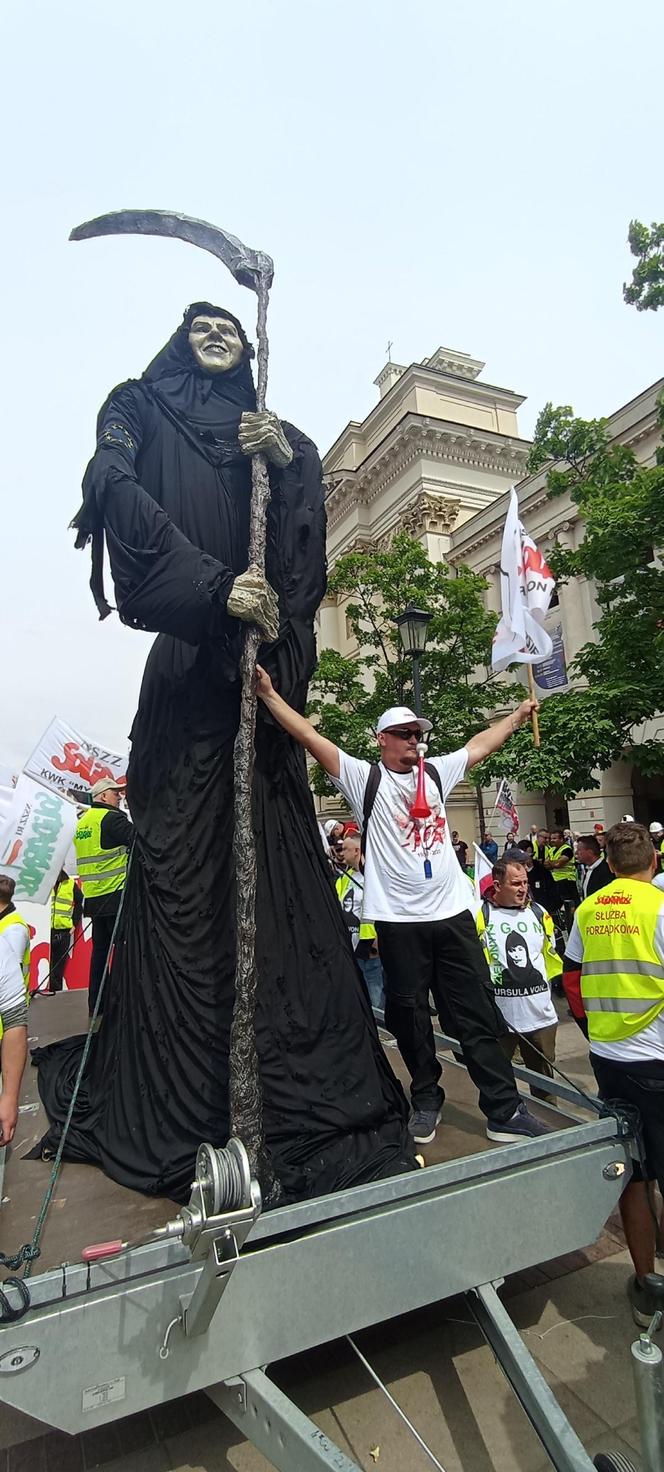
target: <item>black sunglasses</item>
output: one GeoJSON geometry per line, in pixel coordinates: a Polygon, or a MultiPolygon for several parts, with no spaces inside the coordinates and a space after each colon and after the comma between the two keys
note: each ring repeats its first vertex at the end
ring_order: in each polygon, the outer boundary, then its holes
{"type": "Polygon", "coordinates": [[[397,737],[405,741],[415,738],[421,741],[423,733],[419,728],[410,728],[405,730],[397,728],[389,728],[389,734],[397,737]]]}

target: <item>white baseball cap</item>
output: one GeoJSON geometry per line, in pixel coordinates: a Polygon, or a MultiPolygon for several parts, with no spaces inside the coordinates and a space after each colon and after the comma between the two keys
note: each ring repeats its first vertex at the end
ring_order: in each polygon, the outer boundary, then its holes
{"type": "Polygon", "coordinates": [[[434,724],[426,718],[416,715],[414,711],[406,707],[392,707],[384,711],[379,718],[376,729],[376,734],[379,734],[390,728],[407,724],[411,722],[416,723],[423,733],[431,731],[434,724]]]}
{"type": "Polygon", "coordinates": [[[113,779],[101,778],[91,787],[90,794],[93,800],[100,796],[106,791],[110,790],[124,793],[125,789],[124,785],[119,783],[113,779]]]}
{"type": "Polygon", "coordinates": [[[650,822],[649,829],[649,833],[658,833],[664,831],[663,826],[660,822],[656,821],[650,822]]]}

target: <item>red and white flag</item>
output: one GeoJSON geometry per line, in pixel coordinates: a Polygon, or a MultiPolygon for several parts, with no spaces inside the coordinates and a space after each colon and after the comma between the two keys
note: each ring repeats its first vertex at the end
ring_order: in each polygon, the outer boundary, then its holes
{"type": "Polygon", "coordinates": [[[493,639],[492,668],[500,672],[513,663],[535,664],[550,657],[553,648],[551,639],[544,627],[544,620],[555,586],[555,582],[547,563],[520,521],[516,491],[512,489],[502,542],[500,567],[502,613],[493,639]]]}
{"type": "Polygon", "coordinates": [[[497,809],[501,816],[501,824],[504,832],[518,834],[519,828],[519,816],[511,789],[506,779],[502,779],[497,794],[494,811],[497,809]]]}
{"type": "Polygon", "coordinates": [[[475,859],[474,864],[475,877],[474,882],[474,892],[476,908],[479,909],[488,890],[492,889],[493,883],[493,865],[481,848],[474,842],[475,859]]]}

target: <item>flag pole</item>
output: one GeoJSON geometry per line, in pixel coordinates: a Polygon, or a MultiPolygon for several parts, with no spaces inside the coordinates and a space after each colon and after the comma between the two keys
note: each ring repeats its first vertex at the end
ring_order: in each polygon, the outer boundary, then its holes
{"type": "MultiPolygon", "coordinates": [[[[533,737],[533,743],[535,748],[539,748],[541,744],[538,713],[534,709],[531,713],[531,718],[533,737]]],[[[528,663],[527,667],[529,695],[532,700],[537,700],[534,676],[532,664],[528,663]]]]}
{"type": "Polygon", "coordinates": [[[496,798],[494,804],[488,823],[486,826],[486,834],[491,837],[491,826],[495,817],[502,790],[505,784],[505,778],[501,778],[496,793],[496,798]]]}

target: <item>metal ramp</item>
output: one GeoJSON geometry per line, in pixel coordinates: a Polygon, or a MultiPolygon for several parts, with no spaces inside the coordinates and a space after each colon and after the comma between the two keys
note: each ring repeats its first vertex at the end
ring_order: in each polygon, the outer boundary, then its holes
{"type": "MultiPolygon", "coordinates": [[[[215,1158],[228,1155],[203,1146],[191,1201],[154,1240],[154,1222],[144,1221],[147,1240],[102,1259],[51,1268],[28,1279],[32,1306],[17,1322],[0,1325],[0,1401],[71,1434],[203,1389],[243,1433],[282,1472],[352,1471],[353,1465],[271,1381],[266,1367],[292,1355],[462,1292],[558,1472],[590,1472],[592,1465],[500,1301],[496,1288],[510,1274],[592,1243],[615,1208],[630,1171],[630,1140],[615,1117],[578,1120],[560,1113],[558,1129],[548,1136],[475,1153],[415,1172],[261,1214],[256,1190],[239,1164],[230,1204],[215,1158]]],[[[15,1290],[6,1289],[12,1306],[20,1306],[15,1290]]],[[[90,1192],[100,1177],[89,1169],[90,1192]]]]}

